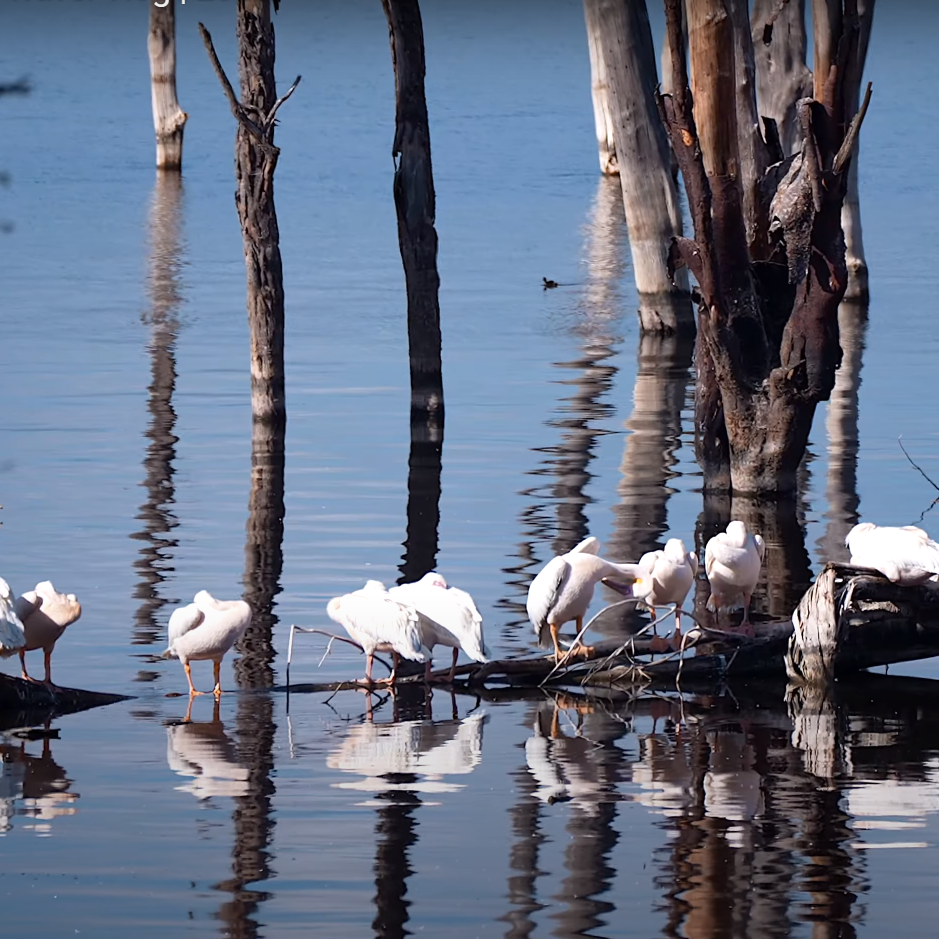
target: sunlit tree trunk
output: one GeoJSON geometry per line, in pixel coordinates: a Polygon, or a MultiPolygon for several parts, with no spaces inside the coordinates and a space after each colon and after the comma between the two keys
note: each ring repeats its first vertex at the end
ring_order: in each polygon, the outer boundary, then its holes
{"type": "Polygon", "coordinates": [[[805,137],[801,153],[782,179],[776,177],[756,208],[774,221],[771,265],[750,254],[742,188],[737,120],[733,22],[724,0],[700,0],[688,5],[690,55],[694,85],[693,109],[685,62],[680,0],[665,0],[673,65],[673,94],[660,100],[688,194],[696,238],[675,241],[674,261],[689,266],[701,288],[698,328],[697,443],[706,489],[732,489],[735,493],[792,494],[797,489],[797,470],[803,456],[817,403],[830,395],[839,358],[837,310],[847,282],[841,215],[851,151],[865,107],[847,128],[848,75],[857,74],[858,30],[836,24],[838,59],[824,82],[815,81],[825,97],[800,102],[798,115],[805,137]]]}
{"type": "Polygon", "coordinates": [[[177,100],[176,79],[175,0],[168,0],[165,6],[150,5],[150,22],[148,40],[148,49],[150,64],[153,118],[156,137],[156,164],[159,169],[177,170],[181,169],[184,129],[188,116],[181,108],[177,100]]]}
{"type": "Polygon", "coordinates": [[[608,81],[605,61],[601,50],[600,27],[597,16],[597,4],[591,0],[584,0],[584,5],[589,56],[591,69],[591,89],[599,157],[601,172],[607,175],[618,175],[619,171],[614,137],[613,122],[610,106],[608,81]]]}
{"type": "Polygon", "coordinates": [[[643,331],[686,332],[693,330],[693,313],[687,297],[686,274],[669,271],[668,254],[671,239],[683,232],[676,186],[672,176],[668,140],[655,104],[656,66],[651,30],[644,0],[584,0],[588,30],[599,58],[605,65],[609,104],[637,291],[640,296],[640,321],[643,331]]]}
{"type": "Polygon", "coordinates": [[[438,241],[435,226],[435,195],[432,169],[428,113],[424,88],[425,66],[422,20],[418,0],[382,0],[389,28],[396,97],[395,134],[392,151],[395,160],[394,197],[397,214],[399,243],[405,274],[408,305],[408,332],[411,386],[411,423],[442,425],[444,417],[437,253],[438,241]]]}

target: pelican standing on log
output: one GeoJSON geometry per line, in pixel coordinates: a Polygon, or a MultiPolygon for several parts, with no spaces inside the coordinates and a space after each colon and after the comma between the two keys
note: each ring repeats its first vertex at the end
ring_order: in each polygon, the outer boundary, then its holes
{"type": "MultiPolygon", "coordinates": [[[[555,660],[559,662],[563,656],[558,639],[559,628],[574,619],[578,636],[583,628],[583,619],[592,600],[596,584],[602,581],[627,596],[642,596],[635,589],[637,585],[643,584],[641,571],[638,564],[616,564],[598,556],[600,542],[594,537],[588,537],[568,552],[549,561],[536,576],[529,587],[526,608],[540,641],[546,628],[554,647],[555,660]]],[[[581,642],[583,656],[589,656],[594,650],[581,642]]],[[[575,649],[573,645],[568,655],[575,649]]]]}
{"type": "Polygon", "coordinates": [[[47,686],[54,687],[51,676],[51,657],[55,645],[67,627],[80,618],[81,608],[75,594],[65,594],[58,592],[49,580],[36,585],[35,590],[28,591],[17,598],[15,605],[16,613],[23,625],[26,645],[18,649],[23,680],[32,680],[26,669],[25,652],[37,649],[43,649],[45,672],[44,682],[47,686]]]}
{"type": "MultiPolygon", "coordinates": [[[[653,624],[657,620],[656,607],[665,604],[673,604],[675,619],[675,637],[680,643],[681,631],[680,608],[684,601],[694,582],[699,566],[696,554],[687,551],[682,540],[673,537],[667,541],[663,549],[646,553],[640,558],[639,566],[651,585],[651,589],[643,601],[650,607],[653,624]]],[[[655,626],[653,625],[654,642],[658,639],[655,626]]]]}
{"type": "Polygon", "coordinates": [[[0,655],[5,656],[11,655],[25,646],[25,637],[23,625],[16,612],[15,605],[16,599],[12,590],[4,579],[0,577],[0,655]]]}
{"type": "Polygon", "coordinates": [[[918,585],[930,580],[939,580],[939,544],[932,540],[924,530],[914,526],[898,527],[879,526],[868,522],[855,525],[848,534],[845,543],[851,552],[850,565],[873,569],[882,573],[891,582],[903,585],[918,585]]]}
{"type": "MultiPolygon", "coordinates": [[[[482,619],[469,593],[454,587],[449,587],[445,578],[437,572],[433,571],[426,574],[417,582],[395,586],[388,590],[389,596],[413,607],[426,618],[421,620],[421,636],[423,644],[432,652],[436,644],[452,647],[452,660],[448,681],[453,681],[460,648],[475,662],[486,663],[492,656],[484,641],[482,619]]],[[[429,681],[432,663],[429,658],[425,665],[425,679],[429,681]]]]}
{"type": "Polygon", "coordinates": [[[735,519],[728,524],[725,532],[719,533],[708,541],[705,551],[705,571],[712,591],[706,606],[713,611],[731,608],[743,604],[744,613],[740,628],[753,632],[749,617],[749,608],[752,595],[757,583],[765,552],[764,540],[760,535],[749,533],[744,522],[735,519]]]}
{"type": "Polygon", "coordinates": [[[344,627],[351,638],[361,646],[366,655],[366,669],[365,684],[394,684],[400,657],[425,664],[431,657],[431,652],[422,641],[422,629],[429,630],[430,625],[421,621],[427,619],[412,606],[392,598],[381,582],[370,579],[362,589],[330,600],[326,610],[330,618],[344,627]],[[371,675],[375,651],[392,652],[393,667],[390,677],[374,683],[371,675]]]}
{"type": "Polygon", "coordinates": [[[240,600],[225,601],[216,599],[204,589],[195,594],[193,603],[175,610],[169,619],[168,632],[169,645],[163,656],[179,658],[183,663],[191,696],[207,693],[197,691],[192,683],[190,661],[213,660],[215,685],[213,692],[218,697],[222,692],[220,681],[220,668],[223,657],[244,634],[251,622],[251,609],[247,602],[240,600]]]}

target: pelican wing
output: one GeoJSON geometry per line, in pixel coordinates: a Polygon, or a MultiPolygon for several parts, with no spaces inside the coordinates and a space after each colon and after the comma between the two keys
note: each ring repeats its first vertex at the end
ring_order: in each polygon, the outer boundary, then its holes
{"type": "Polygon", "coordinates": [[[709,580],[711,579],[715,565],[722,556],[725,545],[725,537],[724,533],[719,533],[707,541],[705,552],[705,573],[709,580]]]}
{"type": "Polygon", "coordinates": [[[763,562],[765,555],[765,541],[758,533],[753,536],[761,564],[763,562]]]}
{"type": "Polygon", "coordinates": [[[24,647],[26,643],[23,625],[17,611],[15,600],[13,593],[6,581],[0,578],[0,655],[11,654],[15,651],[24,647]]]}
{"type": "Polygon", "coordinates": [[[424,662],[431,656],[422,643],[420,614],[413,606],[398,601],[389,596],[363,593],[353,593],[343,596],[340,609],[343,624],[365,636],[371,637],[376,643],[386,644],[404,657],[413,661],[424,662]]]}
{"type": "Polygon", "coordinates": [[[538,634],[547,627],[550,614],[556,605],[564,584],[571,573],[571,564],[562,556],[557,556],[547,563],[533,580],[529,588],[526,607],[530,620],[538,634]]]}
{"type": "Polygon", "coordinates": [[[194,602],[185,606],[177,608],[170,617],[168,625],[168,640],[169,652],[177,640],[200,625],[204,620],[204,614],[194,602]]]}
{"type": "Polygon", "coordinates": [[[693,577],[696,577],[699,569],[699,563],[697,555],[695,552],[688,552],[687,558],[692,571],[693,577]]]}
{"type": "Polygon", "coordinates": [[[485,662],[490,658],[482,636],[482,619],[470,595],[457,588],[448,588],[417,582],[391,588],[388,592],[390,596],[412,606],[421,614],[431,620],[431,634],[436,633],[437,642],[444,644],[458,644],[474,661],[485,662]],[[445,636],[440,637],[439,630],[441,626],[445,636]]]}

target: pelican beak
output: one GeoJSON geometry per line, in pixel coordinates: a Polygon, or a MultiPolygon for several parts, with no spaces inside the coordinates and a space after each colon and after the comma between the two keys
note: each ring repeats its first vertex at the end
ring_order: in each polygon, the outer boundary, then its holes
{"type": "Polygon", "coordinates": [[[632,598],[635,596],[634,589],[634,584],[641,584],[641,579],[636,579],[635,581],[628,584],[608,578],[603,578],[601,582],[612,589],[628,598],[632,598]]]}

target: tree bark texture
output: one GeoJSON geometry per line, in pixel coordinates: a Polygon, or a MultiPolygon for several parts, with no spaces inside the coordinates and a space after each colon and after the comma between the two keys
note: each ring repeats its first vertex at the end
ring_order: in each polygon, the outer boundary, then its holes
{"type": "Polygon", "coordinates": [[[395,134],[392,149],[395,166],[393,190],[398,223],[399,243],[405,275],[408,304],[408,328],[411,392],[411,423],[442,424],[444,416],[437,253],[438,241],[435,225],[435,193],[433,179],[428,115],[424,88],[425,66],[422,22],[418,0],[381,0],[388,23],[395,82],[396,102],[395,134]]]}
{"type": "Polygon", "coordinates": [[[148,48],[150,64],[153,119],[156,138],[156,164],[159,169],[181,170],[184,129],[188,116],[178,104],[176,84],[175,5],[175,0],[169,0],[165,7],[158,7],[151,3],[148,48]]]}
{"type": "Polygon", "coordinates": [[[601,50],[600,27],[597,16],[597,4],[591,0],[584,0],[584,5],[588,48],[591,71],[591,90],[601,172],[605,175],[619,175],[619,170],[616,152],[606,65],[601,50]]]}
{"type": "Polygon", "coordinates": [[[839,358],[837,311],[847,283],[841,216],[851,148],[863,116],[846,126],[846,82],[858,52],[856,18],[849,10],[823,101],[801,100],[798,115],[804,138],[803,150],[790,160],[772,167],[765,175],[749,220],[745,203],[737,117],[741,110],[738,98],[744,87],[735,78],[735,31],[728,0],[698,0],[688,8],[694,98],[685,69],[680,0],[666,0],[666,10],[673,65],[673,94],[659,99],[683,175],[696,238],[674,240],[672,262],[689,267],[701,288],[698,329],[697,444],[706,490],[730,487],[735,493],[790,494],[797,489],[797,470],[805,449],[817,403],[830,395],[839,358]],[[772,238],[765,256],[759,244],[748,244],[749,223],[772,238]]]}
{"type": "Polygon", "coordinates": [[[640,324],[645,331],[692,332],[693,315],[690,303],[686,303],[687,279],[668,268],[668,244],[683,232],[676,185],[671,172],[671,156],[667,137],[657,110],[655,94],[656,68],[654,48],[645,2],[616,0],[584,0],[588,27],[595,34],[599,56],[605,63],[614,136],[636,285],[640,298],[640,324]]]}
{"type": "Polygon", "coordinates": [[[796,105],[799,100],[812,95],[813,77],[806,64],[807,37],[805,23],[805,0],[790,0],[782,4],[777,0],[754,0],[751,19],[753,48],[757,77],[758,112],[762,117],[771,119],[775,125],[783,156],[790,156],[801,147],[802,133],[796,113],[796,105]]]}
{"type": "MultiPolygon", "coordinates": [[[[274,198],[274,175],[280,151],[273,145],[274,123],[272,115],[261,139],[239,121],[236,140],[236,204],[242,228],[247,276],[247,304],[250,330],[252,410],[254,420],[277,426],[286,424],[284,361],[284,290],[278,226],[274,198]]],[[[274,72],[275,40],[269,0],[237,0],[237,27],[241,105],[248,115],[270,116],[277,99],[274,72]]]]}

